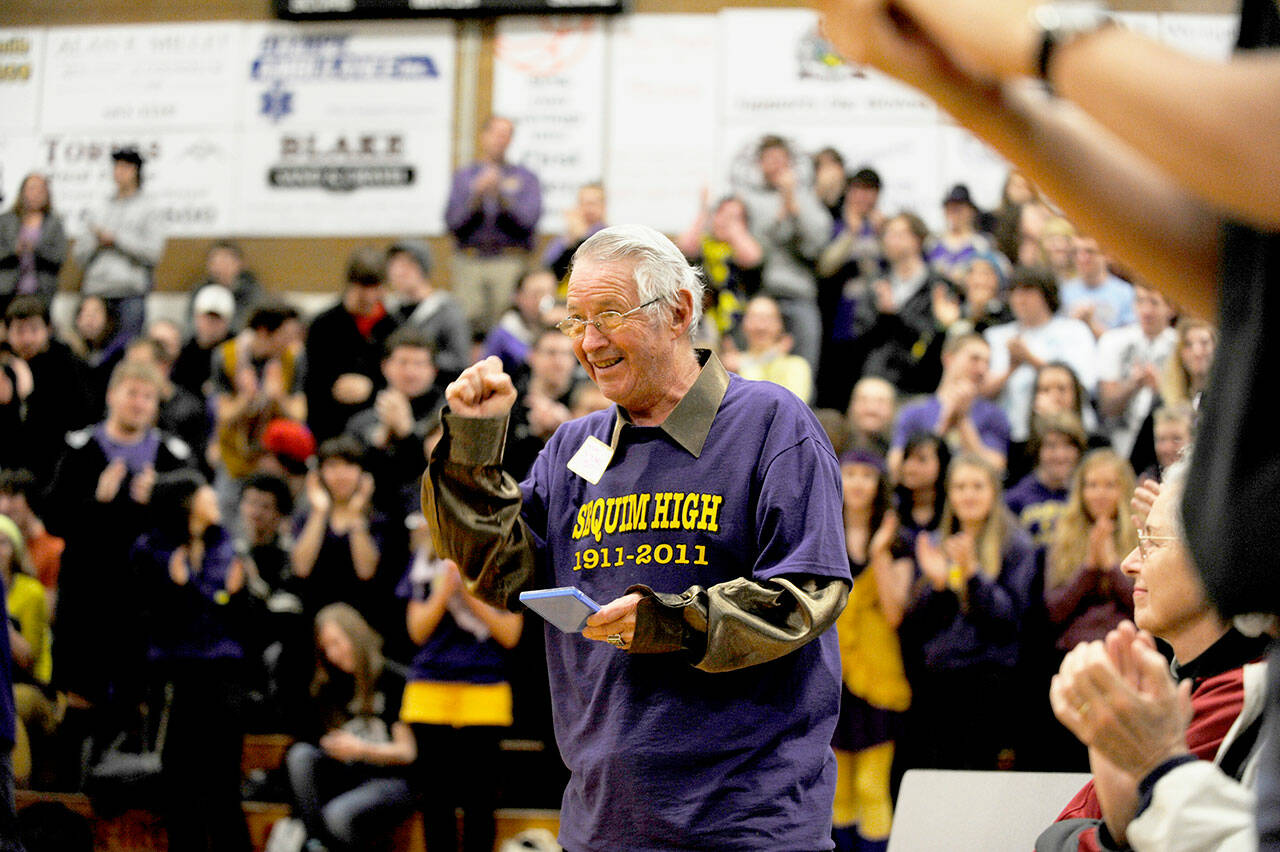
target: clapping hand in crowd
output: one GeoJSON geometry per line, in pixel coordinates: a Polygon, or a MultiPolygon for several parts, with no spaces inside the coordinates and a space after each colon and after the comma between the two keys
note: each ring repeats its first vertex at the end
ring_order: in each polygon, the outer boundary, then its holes
{"type": "Polygon", "coordinates": [[[101,503],[109,503],[115,499],[127,473],[127,467],[123,459],[117,458],[108,464],[99,476],[95,492],[95,499],[101,503]]]}
{"type": "Polygon", "coordinates": [[[1099,571],[1108,571],[1119,563],[1119,557],[1115,544],[1115,521],[1109,517],[1103,517],[1096,520],[1091,527],[1089,535],[1088,566],[1099,571]]]}

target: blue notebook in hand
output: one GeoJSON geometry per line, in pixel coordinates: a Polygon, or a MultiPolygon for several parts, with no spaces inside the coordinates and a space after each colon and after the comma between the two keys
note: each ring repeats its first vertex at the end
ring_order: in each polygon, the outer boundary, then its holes
{"type": "Polygon", "coordinates": [[[599,610],[600,606],[579,590],[571,586],[550,589],[521,592],[518,600],[563,632],[572,633],[580,632],[585,628],[587,619],[590,615],[599,610]]]}

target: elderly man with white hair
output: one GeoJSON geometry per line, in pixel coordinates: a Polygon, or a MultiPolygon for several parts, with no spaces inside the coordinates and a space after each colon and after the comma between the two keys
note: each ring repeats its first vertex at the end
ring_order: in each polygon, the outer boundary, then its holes
{"type": "Polygon", "coordinates": [[[560,842],[570,852],[607,849],[808,851],[829,849],[835,763],[829,744],[838,713],[840,660],[832,624],[846,600],[851,577],[843,545],[839,467],[818,421],[800,400],[782,387],[729,375],[711,352],[695,350],[689,337],[699,318],[703,284],[670,240],[645,226],[602,229],[576,251],[561,330],[573,339],[576,358],[614,406],[560,426],[520,486],[501,472],[502,435],[516,393],[496,358],[476,363],[448,388],[445,433],[428,466],[422,501],[440,553],[456,560],[480,598],[511,608],[522,590],[573,585],[603,605],[580,634],[546,630],[556,740],[572,774],[562,804],[560,842]]]}

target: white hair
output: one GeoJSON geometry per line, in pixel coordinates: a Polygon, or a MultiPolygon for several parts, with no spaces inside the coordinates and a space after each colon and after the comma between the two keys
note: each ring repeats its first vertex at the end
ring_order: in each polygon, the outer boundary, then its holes
{"type": "Polygon", "coordinates": [[[1177,501],[1171,513],[1174,527],[1174,533],[1183,545],[1187,546],[1187,539],[1182,516],[1181,505],[1190,466],[1191,447],[1186,447],[1176,460],[1163,471],[1161,482],[1161,493],[1174,492],[1173,497],[1177,501]]]}
{"type": "Polygon", "coordinates": [[[669,238],[649,226],[634,224],[607,227],[597,232],[585,241],[574,253],[573,264],[587,260],[598,263],[631,262],[640,305],[656,299],[669,313],[678,305],[680,291],[688,291],[692,298],[692,313],[688,333],[692,335],[701,317],[704,283],[700,271],[691,265],[682,253],[669,238]]]}

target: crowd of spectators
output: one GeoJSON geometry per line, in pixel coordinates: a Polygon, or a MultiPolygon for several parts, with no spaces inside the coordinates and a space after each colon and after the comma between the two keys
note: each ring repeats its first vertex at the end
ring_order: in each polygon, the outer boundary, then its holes
{"type": "MultiPolygon", "coordinates": [[[[409,239],[353,252],[337,303],[311,318],[250,272],[235,242],[215,242],[182,320],[145,322],[142,307],[159,249],[135,151],[116,152],[117,190],[82,253],[86,272],[71,327],[54,328],[49,306],[67,245],[46,178],[33,174],[0,224],[4,346],[0,372],[0,563],[8,592],[17,723],[14,772],[19,784],[74,789],[120,731],[137,732],[139,704],[168,707],[170,763],[208,771],[172,770],[181,795],[165,805],[171,836],[234,850],[247,842],[228,796],[238,794],[235,742],[244,730],[288,732],[305,742],[287,763],[300,815],[317,846],[360,848],[408,812],[412,789],[425,790],[429,832],[452,834],[454,799],[470,817],[494,806],[493,778],[458,771],[459,790],[433,783],[427,760],[489,761],[501,730],[515,724],[551,745],[538,666],[514,665],[529,654],[519,618],[490,610],[463,592],[456,567],[435,557],[418,504],[419,480],[438,432],[444,385],[478,357],[498,355],[520,394],[508,426],[505,466],[519,480],[559,424],[609,404],[584,377],[569,339],[556,330],[572,250],[607,221],[604,186],[584,185],[562,235],[534,254],[541,203],[538,176],[504,158],[515,127],[499,116],[484,125],[480,160],[455,174],[446,219],[456,241],[446,288],[427,244],[409,239]]],[[[837,800],[837,827],[879,842],[888,834],[890,779],[909,767],[1083,769],[1084,751],[1053,722],[1046,695],[1050,676],[1077,641],[1100,638],[1133,612],[1132,580],[1119,566],[1136,541],[1127,506],[1136,483],[1159,479],[1194,437],[1196,410],[1214,356],[1215,330],[1110,264],[1095,238],[1076,232],[1021,174],[1010,174],[997,210],[981,211],[963,183],[940,198],[945,230],[931,234],[917,212],[880,210],[881,176],[868,165],[849,170],[834,149],[809,157],[778,135],[760,140],[754,179],[739,175],[729,196],[704,199],[678,245],[708,280],[704,323],[694,336],[742,376],[778,382],[815,407],[845,471],[846,529],[856,585],[842,629],[848,706],[837,739],[842,774],[878,778],[837,800]]],[[[465,821],[469,848],[492,848],[492,828],[465,821]]]]}

